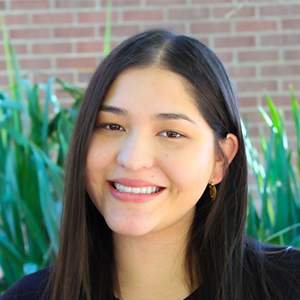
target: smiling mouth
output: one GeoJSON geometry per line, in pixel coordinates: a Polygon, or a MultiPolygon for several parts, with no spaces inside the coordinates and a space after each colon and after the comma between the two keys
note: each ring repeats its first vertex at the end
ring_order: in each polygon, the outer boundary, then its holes
{"type": "Polygon", "coordinates": [[[123,193],[140,194],[153,194],[158,192],[164,189],[163,187],[154,186],[142,187],[131,187],[123,185],[119,183],[114,182],[110,182],[111,185],[118,191],[123,193]]]}

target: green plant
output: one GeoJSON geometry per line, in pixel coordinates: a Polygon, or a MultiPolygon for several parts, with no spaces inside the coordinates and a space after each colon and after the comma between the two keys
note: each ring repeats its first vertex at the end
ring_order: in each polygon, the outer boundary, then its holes
{"type": "Polygon", "coordinates": [[[259,108],[263,118],[270,129],[270,136],[268,140],[260,132],[260,140],[265,164],[265,168],[260,162],[258,154],[252,145],[244,129],[245,136],[248,162],[254,174],[257,186],[260,204],[261,204],[261,211],[259,212],[252,198],[251,190],[249,196],[249,203],[247,229],[247,234],[263,242],[300,247],[300,204],[299,185],[300,163],[300,138],[299,115],[298,104],[292,86],[290,88],[293,114],[297,138],[297,158],[293,158],[286,132],[283,111],[277,110],[268,93],[265,94],[266,99],[270,113],[270,117],[263,108],[259,108]],[[292,161],[297,160],[296,164],[292,161]]]}
{"type": "Polygon", "coordinates": [[[56,254],[58,247],[57,230],[58,232],[63,186],[63,165],[66,155],[70,136],[77,113],[79,104],[83,94],[72,86],[56,78],[50,78],[46,84],[36,84],[32,85],[26,80],[21,78],[18,64],[12,46],[8,43],[8,60],[12,58],[12,68],[10,72],[15,77],[9,87],[0,93],[0,221],[0,264],[4,274],[0,284],[0,291],[5,290],[22,276],[50,264],[52,256],[56,254]],[[70,109],[61,108],[53,91],[53,83],[59,84],[62,89],[70,93],[76,100],[70,109]],[[41,103],[41,91],[45,94],[43,107],[41,103]],[[49,113],[52,104],[54,113],[49,113]]]}
{"type": "MultiPolygon", "coordinates": [[[[64,174],[63,167],[68,147],[69,140],[83,95],[83,91],[57,78],[51,77],[45,85],[41,83],[32,85],[28,80],[21,78],[19,66],[13,49],[7,37],[4,19],[0,16],[7,66],[9,86],[0,92],[0,234],[0,267],[3,275],[0,279],[0,294],[23,276],[49,265],[55,257],[58,250],[58,235],[63,189],[63,180],[64,174]],[[69,93],[74,100],[72,107],[68,109],[61,107],[54,92],[54,85],[58,85],[63,90],[69,93]]],[[[103,57],[109,54],[110,48],[111,1],[108,2],[106,11],[107,15],[103,57]]]]}

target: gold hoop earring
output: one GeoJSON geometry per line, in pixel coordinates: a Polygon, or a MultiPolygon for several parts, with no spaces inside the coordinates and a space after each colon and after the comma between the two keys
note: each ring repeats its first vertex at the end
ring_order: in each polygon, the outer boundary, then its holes
{"type": "Polygon", "coordinates": [[[213,177],[211,184],[209,184],[210,194],[211,200],[214,200],[216,197],[217,192],[216,187],[214,183],[214,179],[213,177]]]}

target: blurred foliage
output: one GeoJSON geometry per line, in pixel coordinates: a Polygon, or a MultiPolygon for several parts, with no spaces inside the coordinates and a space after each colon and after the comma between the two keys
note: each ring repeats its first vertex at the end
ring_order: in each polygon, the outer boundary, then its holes
{"type": "MultiPolygon", "coordinates": [[[[68,83],[52,76],[46,83],[32,84],[27,80],[22,78],[19,66],[13,48],[8,39],[4,18],[0,15],[1,26],[4,45],[9,83],[8,87],[0,91],[0,234],[0,285],[0,294],[23,276],[50,265],[55,258],[58,250],[58,236],[62,202],[64,175],[63,167],[67,153],[68,144],[83,95],[83,91],[68,83]],[[53,89],[66,91],[74,101],[70,108],[61,107],[53,89]]],[[[111,0],[108,0],[106,11],[106,25],[103,56],[107,56],[110,51],[111,0]]]]}
{"type": "Polygon", "coordinates": [[[12,74],[10,86],[0,92],[0,223],[0,265],[5,275],[0,282],[0,291],[5,290],[22,276],[49,265],[52,257],[56,255],[58,248],[58,235],[63,187],[63,165],[67,153],[68,143],[77,114],[80,101],[83,95],[80,90],[56,78],[50,78],[46,84],[37,84],[31,85],[29,81],[20,77],[20,70],[12,47],[8,42],[7,60],[11,61],[9,73],[12,74]],[[71,108],[62,108],[59,103],[53,91],[53,84],[59,85],[60,89],[66,91],[75,99],[71,108]]]}
{"type": "Polygon", "coordinates": [[[260,212],[253,199],[251,189],[249,192],[249,200],[247,227],[247,234],[264,243],[269,243],[283,245],[291,245],[296,247],[300,247],[300,208],[299,185],[300,163],[300,141],[299,112],[297,100],[292,86],[290,85],[291,101],[295,130],[297,140],[296,147],[296,157],[292,157],[292,150],[289,144],[286,132],[283,111],[277,110],[268,93],[264,93],[269,108],[270,116],[261,106],[259,109],[263,118],[270,129],[270,135],[268,139],[261,133],[259,137],[263,155],[264,165],[260,162],[258,153],[251,143],[246,130],[244,130],[244,136],[246,141],[247,157],[250,166],[254,174],[259,197],[258,201],[260,212]]]}

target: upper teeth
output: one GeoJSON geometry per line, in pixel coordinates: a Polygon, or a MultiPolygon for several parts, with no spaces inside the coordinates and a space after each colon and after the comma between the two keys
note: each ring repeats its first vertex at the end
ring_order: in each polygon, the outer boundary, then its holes
{"type": "Polygon", "coordinates": [[[127,193],[140,194],[151,194],[156,192],[159,191],[160,188],[155,186],[145,187],[137,188],[139,187],[129,187],[118,183],[114,183],[114,186],[118,191],[127,193]]]}

